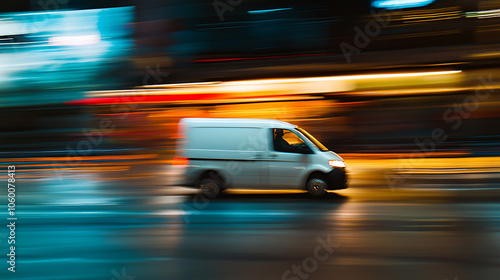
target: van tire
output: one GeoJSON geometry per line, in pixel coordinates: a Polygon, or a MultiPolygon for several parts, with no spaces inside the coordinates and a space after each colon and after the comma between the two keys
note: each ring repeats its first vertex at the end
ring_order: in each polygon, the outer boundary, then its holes
{"type": "Polygon", "coordinates": [[[327,186],[328,188],[326,181],[325,176],[321,174],[314,174],[309,177],[309,178],[306,184],[306,189],[311,197],[321,197],[325,195],[326,194],[327,186]]]}
{"type": "Polygon", "coordinates": [[[218,182],[215,180],[211,178],[203,178],[199,183],[199,188],[203,195],[210,199],[216,198],[221,193],[222,189],[218,182]]]}

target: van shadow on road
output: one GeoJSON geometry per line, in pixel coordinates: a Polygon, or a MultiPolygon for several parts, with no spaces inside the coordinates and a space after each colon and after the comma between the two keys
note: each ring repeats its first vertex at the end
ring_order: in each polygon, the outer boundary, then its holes
{"type": "Polygon", "coordinates": [[[206,201],[211,202],[256,202],[254,203],[262,202],[266,203],[271,202],[303,202],[307,203],[316,202],[332,202],[341,203],[345,202],[350,198],[333,192],[330,192],[321,197],[312,197],[307,193],[242,193],[244,194],[239,193],[223,192],[217,198],[211,199],[202,196],[202,194],[196,194],[190,195],[186,203],[201,203],[206,201]]]}
{"type": "Polygon", "coordinates": [[[307,222],[313,222],[314,219],[323,219],[328,213],[332,213],[338,210],[344,203],[348,201],[348,197],[333,193],[329,193],[320,198],[312,198],[306,193],[280,193],[276,194],[262,193],[247,193],[243,194],[237,193],[225,193],[214,199],[209,199],[200,195],[193,195],[187,198],[180,206],[181,209],[187,211],[195,216],[202,216],[206,218],[216,215],[226,215],[237,216],[241,214],[247,217],[268,213],[264,215],[295,215],[300,220],[299,225],[305,222],[302,215],[308,216],[307,222]],[[311,216],[316,217],[311,220],[311,216]]]}

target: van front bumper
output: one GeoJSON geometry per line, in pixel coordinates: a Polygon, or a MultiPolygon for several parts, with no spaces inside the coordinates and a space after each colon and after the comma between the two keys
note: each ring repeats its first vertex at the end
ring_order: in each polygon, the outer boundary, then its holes
{"type": "Polygon", "coordinates": [[[328,190],[337,190],[344,189],[348,188],[348,176],[347,172],[345,168],[334,168],[333,170],[328,173],[327,174],[326,182],[328,186],[328,190]]]}

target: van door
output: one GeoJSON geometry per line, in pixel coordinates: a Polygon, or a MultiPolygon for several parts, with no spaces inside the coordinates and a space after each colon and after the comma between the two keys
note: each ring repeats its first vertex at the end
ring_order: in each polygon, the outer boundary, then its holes
{"type": "Polygon", "coordinates": [[[310,155],[304,153],[310,149],[305,142],[292,131],[287,129],[273,128],[271,133],[272,141],[271,149],[268,154],[269,164],[268,168],[269,176],[269,184],[268,188],[273,189],[302,189],[302,180],[310,161],[310,155]]]}
{"type": "Polygon", "coordinates": [[[231,184],[234,188],[257,189],[261,189],[266,188],[268,183],[267,162],[266,156],[267,154],[267,130],[263,128],[231,128],[231,134],[227,135],[227,139],[233,139],[230,141],[236,144],[234,148],[235,152],[226,163],[226,169],[231,175],[232,180],[231,184]]]}
{"type": "Polygon", "coordinates": [[[258,127],[193,127],[188,133],[188,140],[186,152],[187,156],[194,165],[198,165],[201,170],[220,170],[224,171],[228,181],[229,186],[233,188],[262,188],[263,182],[267,182],[267,177],[262,177],[262,162],[267,160],[265,158],[267,150],[266,146],[268,139],[265,135],[266,129],[258,127]]]}

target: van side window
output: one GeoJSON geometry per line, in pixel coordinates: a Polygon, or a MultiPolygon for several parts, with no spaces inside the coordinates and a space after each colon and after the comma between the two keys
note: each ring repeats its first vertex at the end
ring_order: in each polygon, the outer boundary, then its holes
{"type": "Polygon", "coordinates": [[[273,129],[273,138],[274,150],[279,152],[298,153],[302,153],[302,150],[306,145],[302,139],[289,130],[285,129],[273,129]]]}

